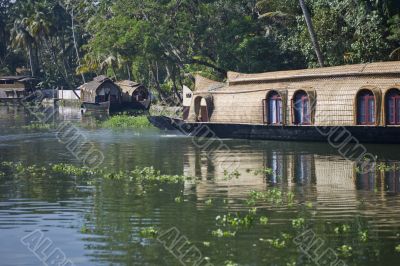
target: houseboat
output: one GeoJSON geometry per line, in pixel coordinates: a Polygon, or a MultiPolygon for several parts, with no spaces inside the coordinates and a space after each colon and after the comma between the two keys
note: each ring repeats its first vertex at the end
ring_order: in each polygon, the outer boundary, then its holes
{"type": "Polygon", "coordinates": [[[10,103],[8,102],[18,103],[22,99],[26,99],[29,95],[33,95],[33,94],[37,89],[37,85],[39,81],[35,78],[28,76],[4,76],[0,78],[0,102],[5,102],[10,103]]]}
{"type": "Polygon", "coordinates": [[[252,139],[263,140],[326,141],[334,143],[342,141],[380,143],[400,143],[400,61],[363,64],[256,74],[245,74],[233,72],[228,73],[226,83],[216,82],[197,75],[188,115],[183,119],[163,117],[149,117],[150,121],[159,128],[176,129],[187,135],[207,137],[252,139]]]}
{"type": "Polygon", "coordinates": [[[93,79],[93,81],[84,84],[80,86],[82,107],[83,111],[99,111],[108,112],[111,110],[120,108],[122,103],[121,90],[112,80],[105,76],[101,75],[93,79]]]}
{"type": "Polygon", "coordinates": [[[151,95],[148,89],[143,85],[139,83],[132,81],[128,80],[124,80],[116,83],[121,89],[122,93],[122,102],[124,109],[132,109],[149,110],[151,103],[151,95]]]}

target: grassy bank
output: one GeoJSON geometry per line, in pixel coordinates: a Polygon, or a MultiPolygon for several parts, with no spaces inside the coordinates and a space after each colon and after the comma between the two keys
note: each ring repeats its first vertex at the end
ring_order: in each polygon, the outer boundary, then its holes
{"type": "Polygon", "coordinates": [[[102,123],[102,126],[106,128],[116,128],[114,129],[121,128],[153,128],[152,124],[148,121],[147,116],[135,116],[121,115],[117,115],[112,117],[106,121],[102,123]]]}

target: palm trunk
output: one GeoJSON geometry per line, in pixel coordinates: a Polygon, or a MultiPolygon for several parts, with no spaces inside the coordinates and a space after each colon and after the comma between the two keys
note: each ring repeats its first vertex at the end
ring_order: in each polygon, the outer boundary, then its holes
{"type": "Polygon", "coordinates": [[[309,11],[304,0],[299,0],[301,8],[303,12],[306,22],[307,26],[310,36],[312,44],[318,59],[319,63],[321,67],[324,67],[324,61],[320,48],[318,41],[313,25],[309,11]]]}
{"type": "Polygon", "coordinates": [[[29,57],[29,64],[31,68],[31,76],[33,77],[35,76],[34,72],[35,73],[33,64],[32,55],[32,49],[29,45],[28,51],[29,57]]]}
{"type": "Polygon", "coordinates": [[[31,76],[35,76],[36,72],[34,71],[36,70],[33,62],[33,52],[32,45],[29,45],[28,50],[29,62],[30,64],[31,76]]]}
{"type": "MultiPolygon", "coordinates": [[[[71,16],[71,23],[73,39],[75,49],[77,58],[78,65],[81,66],[79,52],[77,44],[75,32],[74,15],[74,10],[72,7],[71,16]]],[[[84,74],[82,72],[81,74],[81,78],[82,76],[83,83],[86,83],[84,74]]]]}

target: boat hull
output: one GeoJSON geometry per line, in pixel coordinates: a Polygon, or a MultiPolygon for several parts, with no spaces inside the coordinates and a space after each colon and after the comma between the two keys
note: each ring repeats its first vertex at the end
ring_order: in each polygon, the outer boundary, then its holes
{"type": "Polygon", "coordinates": [[[92,111],[105,112],[109,112],[110,110],[110,102],[95,103],[83,102],[82,105],[82,109],[85,111],[92,111]]]}
{"type": "Polygon", "coordinates": [[[164,130],[177,130],[186,135],[200,137],[211,137],[235,139],[264,140],[295,141],[327,142],[338,143],[350,142],[355,143],[377,143],[400,144],[400,127],[379,127],[357,126],[336,127],[334,126],[323,127],[309,126],[276,126],[262,125],[240,124],[204,123],[191,123],[181,120],[164,117],[150,117],[149,120],[155,126],[164,130]]]}

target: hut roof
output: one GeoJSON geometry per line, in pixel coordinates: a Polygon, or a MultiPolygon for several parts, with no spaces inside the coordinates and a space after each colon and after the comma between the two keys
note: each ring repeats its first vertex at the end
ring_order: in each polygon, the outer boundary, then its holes
{"type": "Polygon", "coordinates": [[[101,75],[96,77],[91,81],[86,83],[81,86],[80,87],[81,90],[95,93],[98,88],[103,84],[106,82],[110,82],[113,83],[113,81],[107,77],[103,75],[101,75]]]}
{"type": "Polygon", "coordinates": [[[285,71],[271,72],[256,74],[247,74],[232,72],[228,72],[228,83],[233,84],[261,82],[295,79],[302,79],[324,78],[343,77],[377,75],[400,75],[400,61],[396,61],[392,62],[385,62],[361,64],[319,68],[297,70],[285,71]]]}
{"type": "Polygon", "coordinates": [[[0,76],[0,80],[3,81],[23,81],[24,79],[33,78],[29,76],[2,76],[1,78],[0,76]]]}
{"type": "Polygon", "coordinates": [[[123,93],[127,93],[130,95],[139,88],[143,87],[145,86],[141,84],[133,81],[128,80],[125,80],[115,83],[121,88],[122,92],[123,93]]]}
{"type": "Polygon", "coordinates": [[[225,86],[225,84],[220,82],[211,80],[201,76],[202,75],[196,75],[195,78],[195,83],[196,92],[209,92],[217,90],[225,86]]]}

